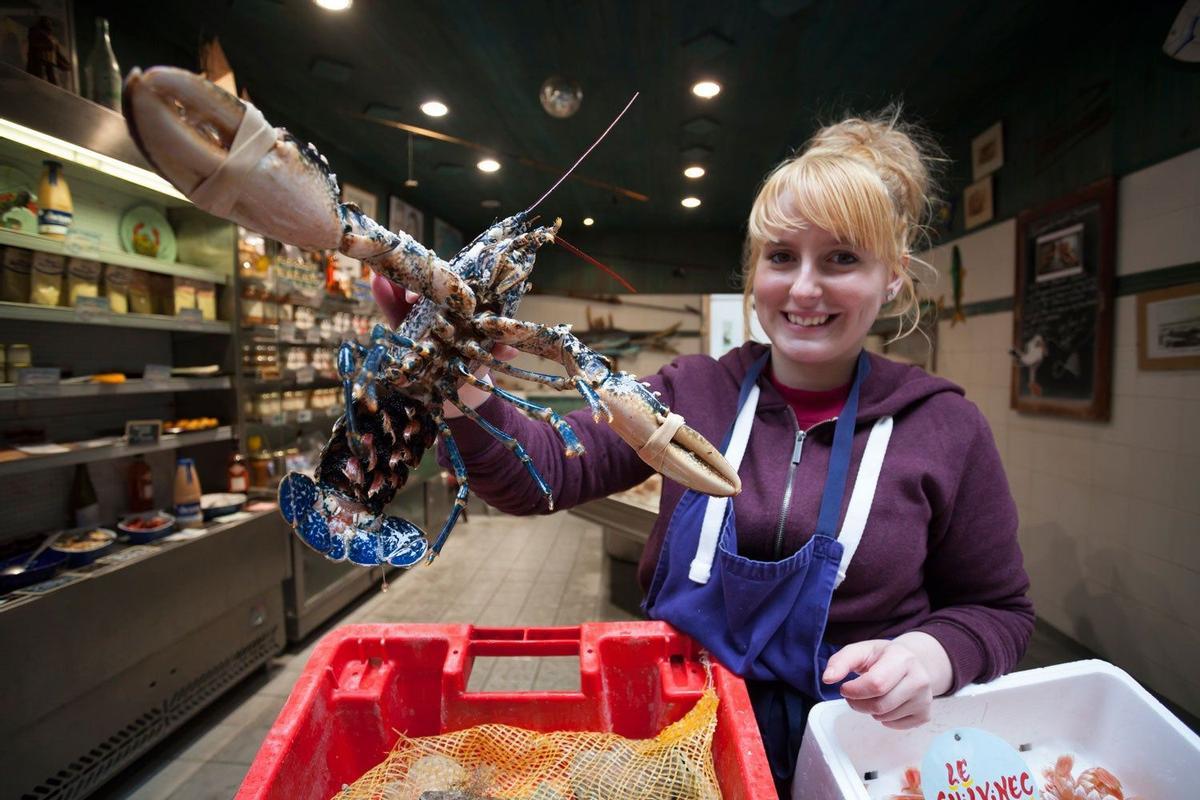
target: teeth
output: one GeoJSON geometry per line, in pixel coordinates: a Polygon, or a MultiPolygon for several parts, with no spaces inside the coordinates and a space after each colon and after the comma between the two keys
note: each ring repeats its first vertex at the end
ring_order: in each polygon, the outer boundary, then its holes
{"type": "Polygon", "coordinates": [[[803,326],[814,326],[824,324],[830,317],[830,315],[802,316],[789,313],[786,315],[789,322],[803,326]]]}

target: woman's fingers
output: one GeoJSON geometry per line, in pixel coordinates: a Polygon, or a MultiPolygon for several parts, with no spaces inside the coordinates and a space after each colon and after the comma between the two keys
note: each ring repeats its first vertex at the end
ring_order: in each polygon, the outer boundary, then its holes
{"type": "MultiPolygon", "coordinates": [[[[399,326],[415,304],[420,301],[421,295],[406,288],[399,286],[377,274],[372,277],[371,288],[372,294],[377,304],[384,313],[393,328],[399,326]]],[[[508,345],[497,343],[492,348],[492,355],[502,361],[509,361],[515,358],[520,352],[508,345]]]]}

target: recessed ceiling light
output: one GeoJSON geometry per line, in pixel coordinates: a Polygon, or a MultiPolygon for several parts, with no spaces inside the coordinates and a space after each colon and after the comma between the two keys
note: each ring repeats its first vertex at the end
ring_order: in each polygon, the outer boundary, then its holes
{"type": "Polygon", "coordinates": [[[721,85],[713,81],[701,81],[693,85],[692,92],[699,97],[706,99],[710,99],[718,94],[721,90],[721,85]]]}
{"type": "Polygon", "coordinates": [[[681,205],[686,208],[694,208],[701,205],[701,199],[690,196],[682,199],[681,201],[681,205]]]}
{"type": "Polygon", "coordinates": [[[345,11],[351,7],[353,0],[314,0],[316,5],[326,10],[333,11],[345,11]]]}
{"type": "Polygon", "coordinates": [[[493,159],[488,158],[482,160],[477,163],[477,168],[481,171],[491,173],[498,171],[501,167],[500,163],[493,159]]]}
{"type": "Polygon", "coordinates": [[[498,208],[501,204],[499,200],[493,199],[486,199],[481,201],[481,206],[485,208],[498,208]]]}
{"type": "Polygon", "coordinates": [[[421,111],[430,117],[440,117],[448,114],[448,108],[444,103],[434,100],[423,103],[420,107],[421,111]]]}
{"type": "Polygon", "coordinates": [[[583,226],[592,226],[594,223],[594,219],[590,217],[586,217],[583,221],[583,226]]]}
{"type": "Polygon", "coordinates": [[[697,165],[692,165],[684,169],[683,173],[687,178],[696,179],[704,176],[706,173],[705,169],[701,166],[697,165]]]}

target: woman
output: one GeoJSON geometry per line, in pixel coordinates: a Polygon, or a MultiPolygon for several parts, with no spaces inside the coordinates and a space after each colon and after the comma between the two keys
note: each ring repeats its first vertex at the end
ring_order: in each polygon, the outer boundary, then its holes
{"type": "MultiPolygon", "coordinates": [[[[744,287],[771,345],[748,343],[718,359],[685,355],[646,380],[667,404],[736,462],[744,490],[732,501],[714,501],[664,480],[659,516],[638,568],[648,613],[692,635],[746,680],[778,785],[786,794],[808,710],[817,700],[845,697],[851,706],[893,728],[911,728],[929,720],[931,700],[971,682],[990,680],[1014,668],[1032,633],[1033,615],[1017,539],[1017,514],[988,424],[959,386],[865,352],[864,338],[886,304],[897,317],[917,310],[911,258],[928,204],[928,159],[894,115],[874,120],[850,119],[819,131],[802,153],[778,166],[766,179],[750,212],[744,287]]],[[[567,416],[587,450],[584,458],[565,458],[555,431],[469,385],[459,397],[500,429],[517,436],[554,491],[557,510],[633,487],[652,473],[631,449],[585,409],[567,416]]],[[[514,514],[547,513],[544,496],[522,470],[514,470],[511,452],[447,404],[446,415],[471,476],[471,489],[499,509],[514,514]]],[[[385,283],[376,288],[384,307],[402,315],[407,306],[385,283]]]]}

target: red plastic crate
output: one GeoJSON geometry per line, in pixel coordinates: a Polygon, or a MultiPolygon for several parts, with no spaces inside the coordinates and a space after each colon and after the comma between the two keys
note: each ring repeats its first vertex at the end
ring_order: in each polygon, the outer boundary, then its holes
{"type": "MultiPolygon", "coordinates": [[[[396,730],[411,736],[435,735],[486,723],[502,723],[541,731],[580,730],[612,732],[628,738],[650,738],[691,709],[704,689],[705,675],[696,643],[662,622],[617,622],[558,628],[481,628],[468,625],[367,624],[341,627],[322,638],[256,757],[236,798],[240,800],[326,800],[383,760],[397,741],[396,730]],[[550,692],[467,692],[467,685],[474,659],[480,656],[577,656],[580,661],[580,691],[550,692]]],[[[746,689],[742,680],[715,663],[711,666],[720,703],[712,753],[723,796],[729,800],[775,798],[774,786],[746,689]]]]}

